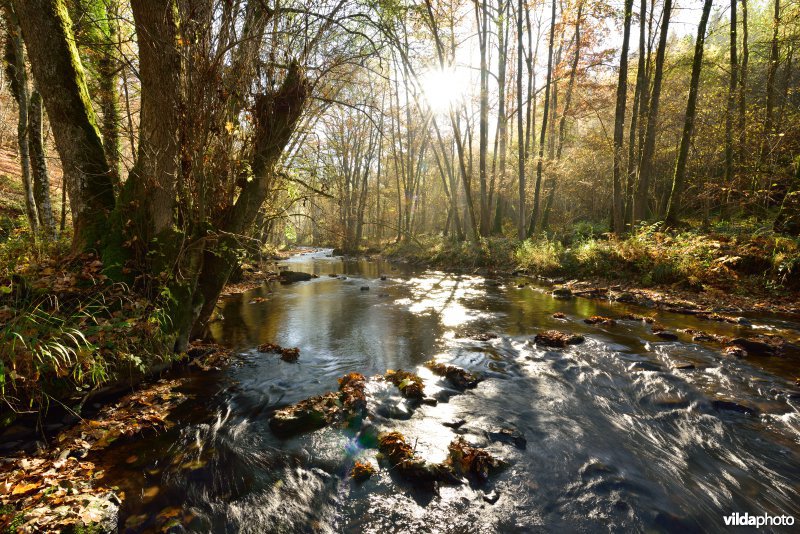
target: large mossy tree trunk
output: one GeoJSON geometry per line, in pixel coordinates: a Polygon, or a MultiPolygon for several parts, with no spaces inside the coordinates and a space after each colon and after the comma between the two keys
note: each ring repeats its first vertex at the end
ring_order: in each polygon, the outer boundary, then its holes
{"type": "Polygon", "coordinates": [[[64,0],[13,0],[30,58],[31,69],[45,105],[61,161],[73,219],[73,247],[78,251],[96,246],[107,232],[106,220],[116,203],[108,165],[97,125],[96,117],[92,109],[83,69],[72,34],[72,25],[64,0]]]}
{"type": "Polygon", "coordinates": [[[130,0],[138,42],[138,72],[141,85],[141,104],[138,148],[134,165],[116,199],[112,172],[92,107],[65,0],[14,0],[30,50],[32,70],[46,107],[63,167],[73,213],[75,250],[100,250],[109,277],[130,282],[135,288],[165,305],[169,320],[164,328],[176,351],[185,349],[191,331],[202,333],[218,297],[238,259],[239,236],[247,234],[273,185],[276,165],[301,117],[311,86],[298,62],[287,64],[285,78],[276,88],[268,85],[252,96],[261,37],[272,13],[256,2],[248,3],[243,31],[218,46],[232,49],[234,68],[213,72],[210,39],[213,28],[211,2],[188,5],[175,0],[130,0]],[[237,121],[245,109],[251,113],[254,126],[247,148],[233,155],[224,137],[227,124],[237,121]],[[223,181],[237,172],[232,161],[250,170],[248,179],[223,181]],[[229,91],[225,97],[203,76],[210,72],[229,91]]]}

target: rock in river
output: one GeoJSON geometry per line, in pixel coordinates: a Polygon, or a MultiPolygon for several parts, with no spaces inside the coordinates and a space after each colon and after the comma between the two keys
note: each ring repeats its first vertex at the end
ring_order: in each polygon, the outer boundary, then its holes
{"type": "Polygon", "coordinates": [[[573,345],[583,343],[585,340],[583,336],[561,332],[556,330],[548,330],[539,333],[535,336],[534,341],[537,345],[560,348],[566,347],[568,345],[573,345]]]}
{"type": "Polygon", "coordinates": [[[303,281],[307,281],[312,279],[314,275],[307,273],[290,271],[281,271],[279,280],[283,284],[290,284],[296,282],[303,281]]]}
{"type": "Polygon", "coordinates": [[[572,291],[568,288],[564,287],[554,288],[551,294],[554,298],[559,299],[568,299],[572,297],[572,291]]]}

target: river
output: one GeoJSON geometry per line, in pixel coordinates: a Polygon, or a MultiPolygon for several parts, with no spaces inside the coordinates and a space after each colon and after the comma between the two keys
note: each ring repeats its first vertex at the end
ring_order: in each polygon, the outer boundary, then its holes
{"type": "MultiPolygon", "coordinates": [[[[107,454],[119,459],[107,476],[126,493],[120,517],[121,532],[140,532],[173,524],[171,532],[587,532],[624,531],[657,532],[725,531],[724,516],[734,513],[792,515],[800,521],[800,421],[795,373],[798,361],[777,358],[743,359],[723,357],[718,347],[694,343],[684,335],[674,342],[658,338],[644,322],[620,321],[614,326],[585,325],[583,319],[592,315],[618,317],[627,312],[656,316],[668,329],[695,328],[726,335],[741,335],[752,329],[781,332],[797,340],[800,326],[778,318],[752,317],[753,327],[718,323],[599,300],[552,298],[546,288],[511,280],[442,273],[361,260],[347,262],[322,249],[281,262],[291,270],[319,274],[319,278],[284,286],[273,284],[221,301],[212,336],[237,350],[234,364],[222,371],[191,374],[184,389],[190,400],[171,416],[178,422],[171,430],[114,447],[107,454]],[[400,368],[420,372],[429,395],[446,390],[441,380],[420,365],[432,358],[478,373],[485,379],[476,388],[409,411],[395,388],[374,388],[370,399],[376,425],[407,435],[419,456],[436,463],[445,459],[448,443],[460,435],[509,464],[484,487],[467,484],[441,487],[438,494],[413,487],[384,468],[362,485],[351,481],[347,474],[355,458],[375,461],[376,450],[362,448],[347,432],[331,427],[283,440],[270,432],[269,415],[280,407],[337,388],[337,378],[354,370],[369,376],[400,368]],[[584,335],[585,343],[564,349],[543,349],[532,342],[536,332],[553,328],[584,335]],[[256,351],[256,345],[268,342],[301,349],[296,364],[256,351]],[[487,432],[513,428],[527,439],[525,448],[490,440],[487,432]],[[473,339],[474,333],[497,333],[486,342],[473,339]],[[566,319],[552,318],[553,312],[564,312],[566,319]]],[[[776,533],[792,527],[771,527],[776,533]]]]}

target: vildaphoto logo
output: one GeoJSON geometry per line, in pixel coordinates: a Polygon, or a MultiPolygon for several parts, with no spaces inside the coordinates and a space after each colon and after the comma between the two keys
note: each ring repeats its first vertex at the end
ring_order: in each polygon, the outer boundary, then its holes
{"type": "Polygon", "coordinates": [[[778,515],[774,516],[766,514],[758,515],[750,515],[748,512],[743,514],[736,512],[727,516],[723,516],[724,522],[726,526],[753,526],[757,527],[768,526],[793,526],[795,523],[795,517],[788,515],[778,515]]]}

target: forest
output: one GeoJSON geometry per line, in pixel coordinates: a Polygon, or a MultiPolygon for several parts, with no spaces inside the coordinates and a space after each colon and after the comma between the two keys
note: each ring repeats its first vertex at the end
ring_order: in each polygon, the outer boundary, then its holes
{"type": "MultiPolygon", "coordinates": [[[[703,456],[679,489],[693,493],[703,477],[739,478],[723,499],[669,502],[632,490],[624,510],[592,493],[602,510],[562,509],[554,516],[519,496],[516,505],[531,517],[514,519],[513,483],[498,444],[514,451],[523,472],[537,467],[524,444],[575,427],[600,441],[607,429],[587,430],[581,418],[536,428],[522,407],[514,423],[494,421],[475,442],[454,423],[445,460],[422,457],[441,444],[413,445],[405,435],[426,427],[396,425],[443,401],[426,392],[437,379],[465,398],[490,394],[506,349],[521,358],[556,351],[582,359],[595,341],[612,354],[659,354],[675,372],[722,368],[741,382],[687,379],[675,391],[662,382],[643,385],[607,362],[578,359],[614,384],[637,399],[636,407],[613,405],[607,428],[619,429],[630,410],[675,409],[691,419],[693,405],[727,417],[777,418],[797,433],[797,360],[800,354],[800,36],[800,2],[789,0],[0,0],[0,444],[0,530],[12,532],[369,531],[390,514],[392,531],[436,529],[458,516],[438,487],[462,478],[493,512],[454,531],[564,530],[575,516],[586,529],[678,531],[720,529],[724,513],[799,512],[796,474],[766,480],[703,456]],[[296,441],[305,431],[345,426],[364,450],[377,449],[392,473],[448,502],[438,510],[416,494],[407,503],[383,477],[373,490],[389,510],[367,512],[363,494],[333,505],[316,502],[336,486],[327,466],[303,464],[314,484],[287,476],[296,441]],[[179,476],[154,468],[163,435],[188,445],[196,429],[196,452],[169,453],[179,476]],[[251,421],[268,417],[270,429],[234,440],[236,421],[251,421]],[[405,419],[376,392],[386,385],[403,404],[405,419]],[[221,389],[225,379],[248,385],[256,397],[221,389]],[[238,369],[253,364],[264,382],[250,384],[238,369]],[[215,399],[205,412],[186,407],[206,394],[215,399]],[[761,497],[743,498],[743,486],[772,488],[761,497]],[[338,378],[338,391],[325,393],[314,385],[338,378]],[[254,512],[271,498],[284,504],[269,512],[254,512]],[[289,365],[306,365],[308,385],[289,365]],[[646,331],[618,330],[629,320],[646,331]]],[[[737,419],[720,447],[749,447],[748,467],[783,469],[775,450],[800,459],[796,437],[764,437],[737,419]]],[[[599,444],[580,473],[583,480],[636,466],[605,461],[599,444]]],[[[378,478],[370,460],[347,452],[348,478],[378,478]]],[[[564,482],[555,474],[536,483],[557,496],[564,482]]],[[[537,388],[533,397],[559,404],[570,396],[537,388]]],[[[496,409],[491,396],[474,404],[472,413],[496,409]]],[[[662,482],[675,467],[641,477],[662,482]]],[[[518,403],[532,387],[503,394],[518,403]]],[[[605,389],[591,377],[587,399],[605,389]]],[[[686,436],[675,447],[690,455],[686,436]]]]}

